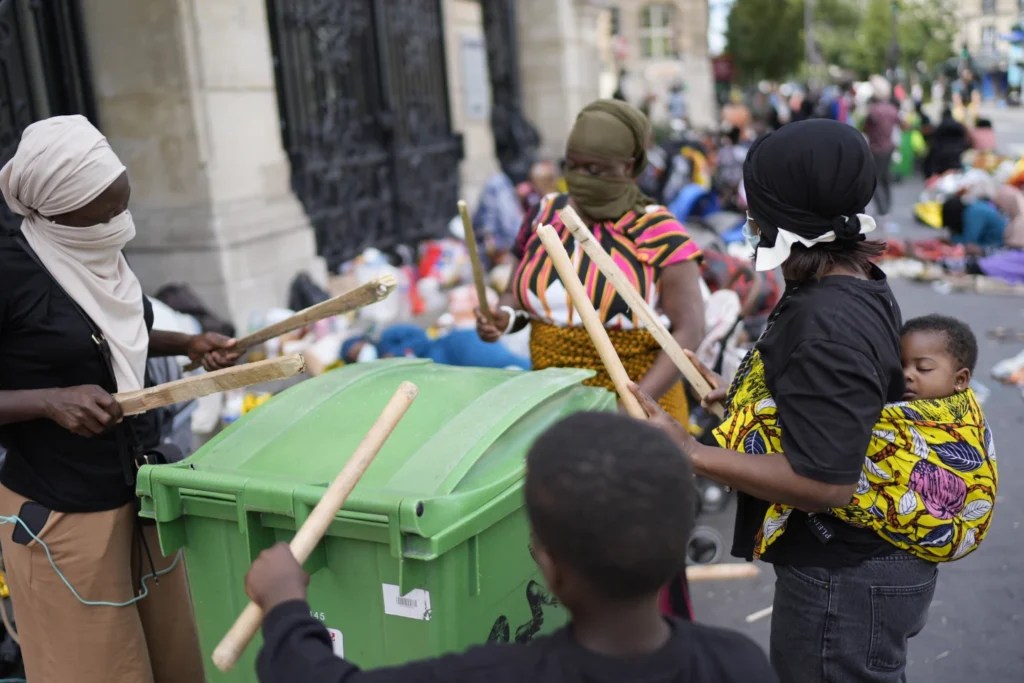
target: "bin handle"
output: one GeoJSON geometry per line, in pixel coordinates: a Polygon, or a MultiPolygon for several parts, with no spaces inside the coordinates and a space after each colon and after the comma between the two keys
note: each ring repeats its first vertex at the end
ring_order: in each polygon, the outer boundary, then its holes
{"type": "MultiPolygon", "coordinates": [[[[342,470],[300,528],[290,544],[291,552],[300,564],[304,563],[326,532],[347,498],[410,406],[418,393],[418,388],[410,382],[403,382],[342,470]]],[[[259,606],[251,601],[215,649],[213,655],[213,662],[218,669],[225,672],[233,667],[261,626],[263,614],[259,606]]]]}

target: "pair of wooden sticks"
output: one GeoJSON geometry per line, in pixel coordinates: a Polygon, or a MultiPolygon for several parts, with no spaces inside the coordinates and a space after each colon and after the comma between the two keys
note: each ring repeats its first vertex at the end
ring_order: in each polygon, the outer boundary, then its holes
{"type": "MultiPolygon", "coordinates": [[[[117,394],[113,397],[118,401],[125,415],[134,415],[165,406],[233,389],[296,376],[305,370],[303,358],[298,355],[290,355],[189,377],[138,391],[117,394]]],[[[274,338],[332,316],[340,315],[383,300],[395,290],[397,283],[393,276],[385,275],[338,296],[303,310],[284,320],[264,328],[237,341],[234,348],[243,351],[274,338]]],[[[185,371],[197,369],[201,364],[194,361],[185,371]]]]}
{"type": "MultiPolygon", "coordinates": [[[[665,326],[640,292],[634,287],[625,274],[595,238],[571,206],[566,206],[558,214],[577,242],[617,292],[632,308],[658,343],[690,384],[702,400],[713,388],[665,326]]],[[[538,234],[557,272],[585,326],[612,380],[628,414],[642,420],[647,416],[628,387],[630,380],[609,338],[558,234],[549,224],[538,228],[538,234]]],[[[725,414],[721,404],[712,404],[711,409],[719,418],[725,414]]]]}
{"type": "MultiPolygon", "coordinates": [[[[694,364],[625,274],[597,241],[572,207],[567,206],[559,211],[559,215],[576,240],[617,292],[633,309],[700,398],[704,398],[712,389],[708,381],[694,364]]],[[[538,234],[609,374],[628,414],[639,419],[646,419],[646,414],[628,388],[630,380],[589,297],[586,292],[560,238],[551,226],[538,227],[538,234]]],[[[493,322],[493,316],[487,303],[485,282],[477,244],[466,204],[460,200],[458,206],[463,226],[481,312],[493,322]]],[[[719,403],[710,408],[717,417],[724,417],[724,409],[719,403]]]]}

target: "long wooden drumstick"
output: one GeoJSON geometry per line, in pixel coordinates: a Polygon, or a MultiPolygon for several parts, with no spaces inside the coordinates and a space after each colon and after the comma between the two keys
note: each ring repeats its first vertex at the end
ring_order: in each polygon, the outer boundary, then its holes
{"type": "MultiPolygon", "coordinates": [[[[385,275],[338,296],[305,309],[279,322],[269,326],[236,341],[233,349],[243,351],[289,332],[302,328],[326,318],[346,313],[381,301],[389,296],[397,286],[397,280],[391,275],[385,275]]],[[[194,361],[185,368],[183,372],[190,372],[202,366],[201,361],[194,361]]]]}
{"type": "Polygon", "coordinates": [[[715,564],[709,565],[690,565],[686,567],[686,574],[688,581],[692,582],[722,580],[754,578],[761,574],[759,569],[754,563],[743,562],[739,563],[715,564]]]}
{"type": "MultiPolygon", "coordinates": [[[[409,382],[403,382],[351,457],[297,532],[290,544],[291,552],[300,564],[304,563],[326,532],[347,498],[419,393],[417,386],[409,382]]],[[[212,657],[215,665],[221,671],[230,671],[261,626],[263,614],[259,606],[250,602],[215,649],[212,657]]]]}
{"type": "Polygon", "coordinates": [[[494,319],[488,300],[484,272],[480,259],[479,252],[466,201],[459,200],[457,206],[464,228],[465,240],[471,263],[474,281],[479,303],[479,309],[488,320],[493,323],[494,319]]]}
{"type": "Polygon", "coordinates": [[[290,355],[189,377],[136,391],[115,394],[114,398],[120,405],[125,416],[140,414],[164,406],[187,401],[208,395],[256,384],[293,377],[304,371],[304,361],[301,355],[290,355]]]}
{"type": "MultiPolygon", "coordinates": [[[[619,294],[637,314],[662,348],[694,389],[702,400],[712,389],[711,385],[700,371],[692,362],[640,293],[596,239],[571,206],[567,206],[558,213],[563,222],[583,249],[619,294]]],[[[724,416],[724,408],[719,402],[710,406],[710,411],[720,418],[724,416]]]]}
{"type": "Polygon", "coordinates": [[[549,225],[543,225],[538,228],[537,232],[572,302],[595,346],[601,359],[613,382],[617,392],[627,412],[631,417],[646,420],[647,415],[629,388],[630,380],[586,291],[557,232],[549,225]]]}

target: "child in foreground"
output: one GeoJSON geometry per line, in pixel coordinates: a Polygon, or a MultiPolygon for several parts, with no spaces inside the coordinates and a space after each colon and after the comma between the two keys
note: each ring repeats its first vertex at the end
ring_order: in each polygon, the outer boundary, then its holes
{"type": "Polygon", "coordinates": [[[691,465],[672,439],[653,427],[616,414],[580,412],[555,425],[538,439],[527,456],[526,505],[533,532],[532,547],[550,590],[572,615],[572,625],[528,644],[479,646],[459,654],[366,672],[333,654],[330,637],[323,625],[312,617],[305,597],[308,577],[283,543],[263,553],[253,565],[246,579],[247,594],[264,610],[264,645],[256,667],[261,683],[513,682],[584,681],[591,683],[778,683],[765,655],[752,641],[737,633],[664,617],[659,610],[659,590],[684,568],[695,506],[691,465]]]}

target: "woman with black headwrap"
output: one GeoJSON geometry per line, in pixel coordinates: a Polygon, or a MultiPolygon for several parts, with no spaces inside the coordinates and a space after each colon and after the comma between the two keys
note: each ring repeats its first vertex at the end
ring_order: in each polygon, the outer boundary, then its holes
{"type": "MultiPolygon", "coordinates": [[[[883,517],[898,515],[876,473],[887,465],[864,460],[885,404],[902,400],[905,390],[900,344],[901,313],[883,274],[870,260],[885,248],[864,238],[876,225],[864,212],[875,190],[875,170],[868,144],[854,128],[826,119],[791,124],[759,139],[750,149],[743,172],[749,208],[748,238],[756,248],[755,265],[760,272],[781,266],[788,288],[769,319],[768,328],[741,367],[729,393],[727,419],[715,434],[723,449],[699,445],[638,391],[646,410],[676,436],[693,461],[697,473],[739,490],[733,554],[748,560],[758,558],[775,566],[776,576],[770,655],[783,683],[826,681],[900,681],[907,658],[907,639],[923,629],[937,576],[936,564],[906,551],[882,531],[883,517]]],[[[727,392],[721,387],[710,400],[722,400],[727,392]]]]}
{"type": "MultiPolygon", "coordinates": [[[[547,195],[526,219],[512,252],[514,276],[492,321],[479,317],[477,330],[481,338],[491,342],[530,325],[530,353],[534,371],[554,367],[590,369],[596,373],[586,384],[611,390],[615,389],[535,230],[547,223],[558,232],[626,370],[676,419],[688,422],[688,406],[678,370],[629,306],[607,282],[562,223],[557,211],[571,205],[653,309],[663,312],[665,322],[683,348],[696,349],[703,337],[704,311],[699,269],[701,250],[671,213],[643,194],[635,180],[646,167],[650,128],[647,118],[633,106],[617,100],[598,100],[585,107],[579,114],[567,140],[565,177],[569,193],[547,195]]],[[[681,616],[690,616],[684,587],[676,584],[671,591],[673,610],[681,616]]]]}

